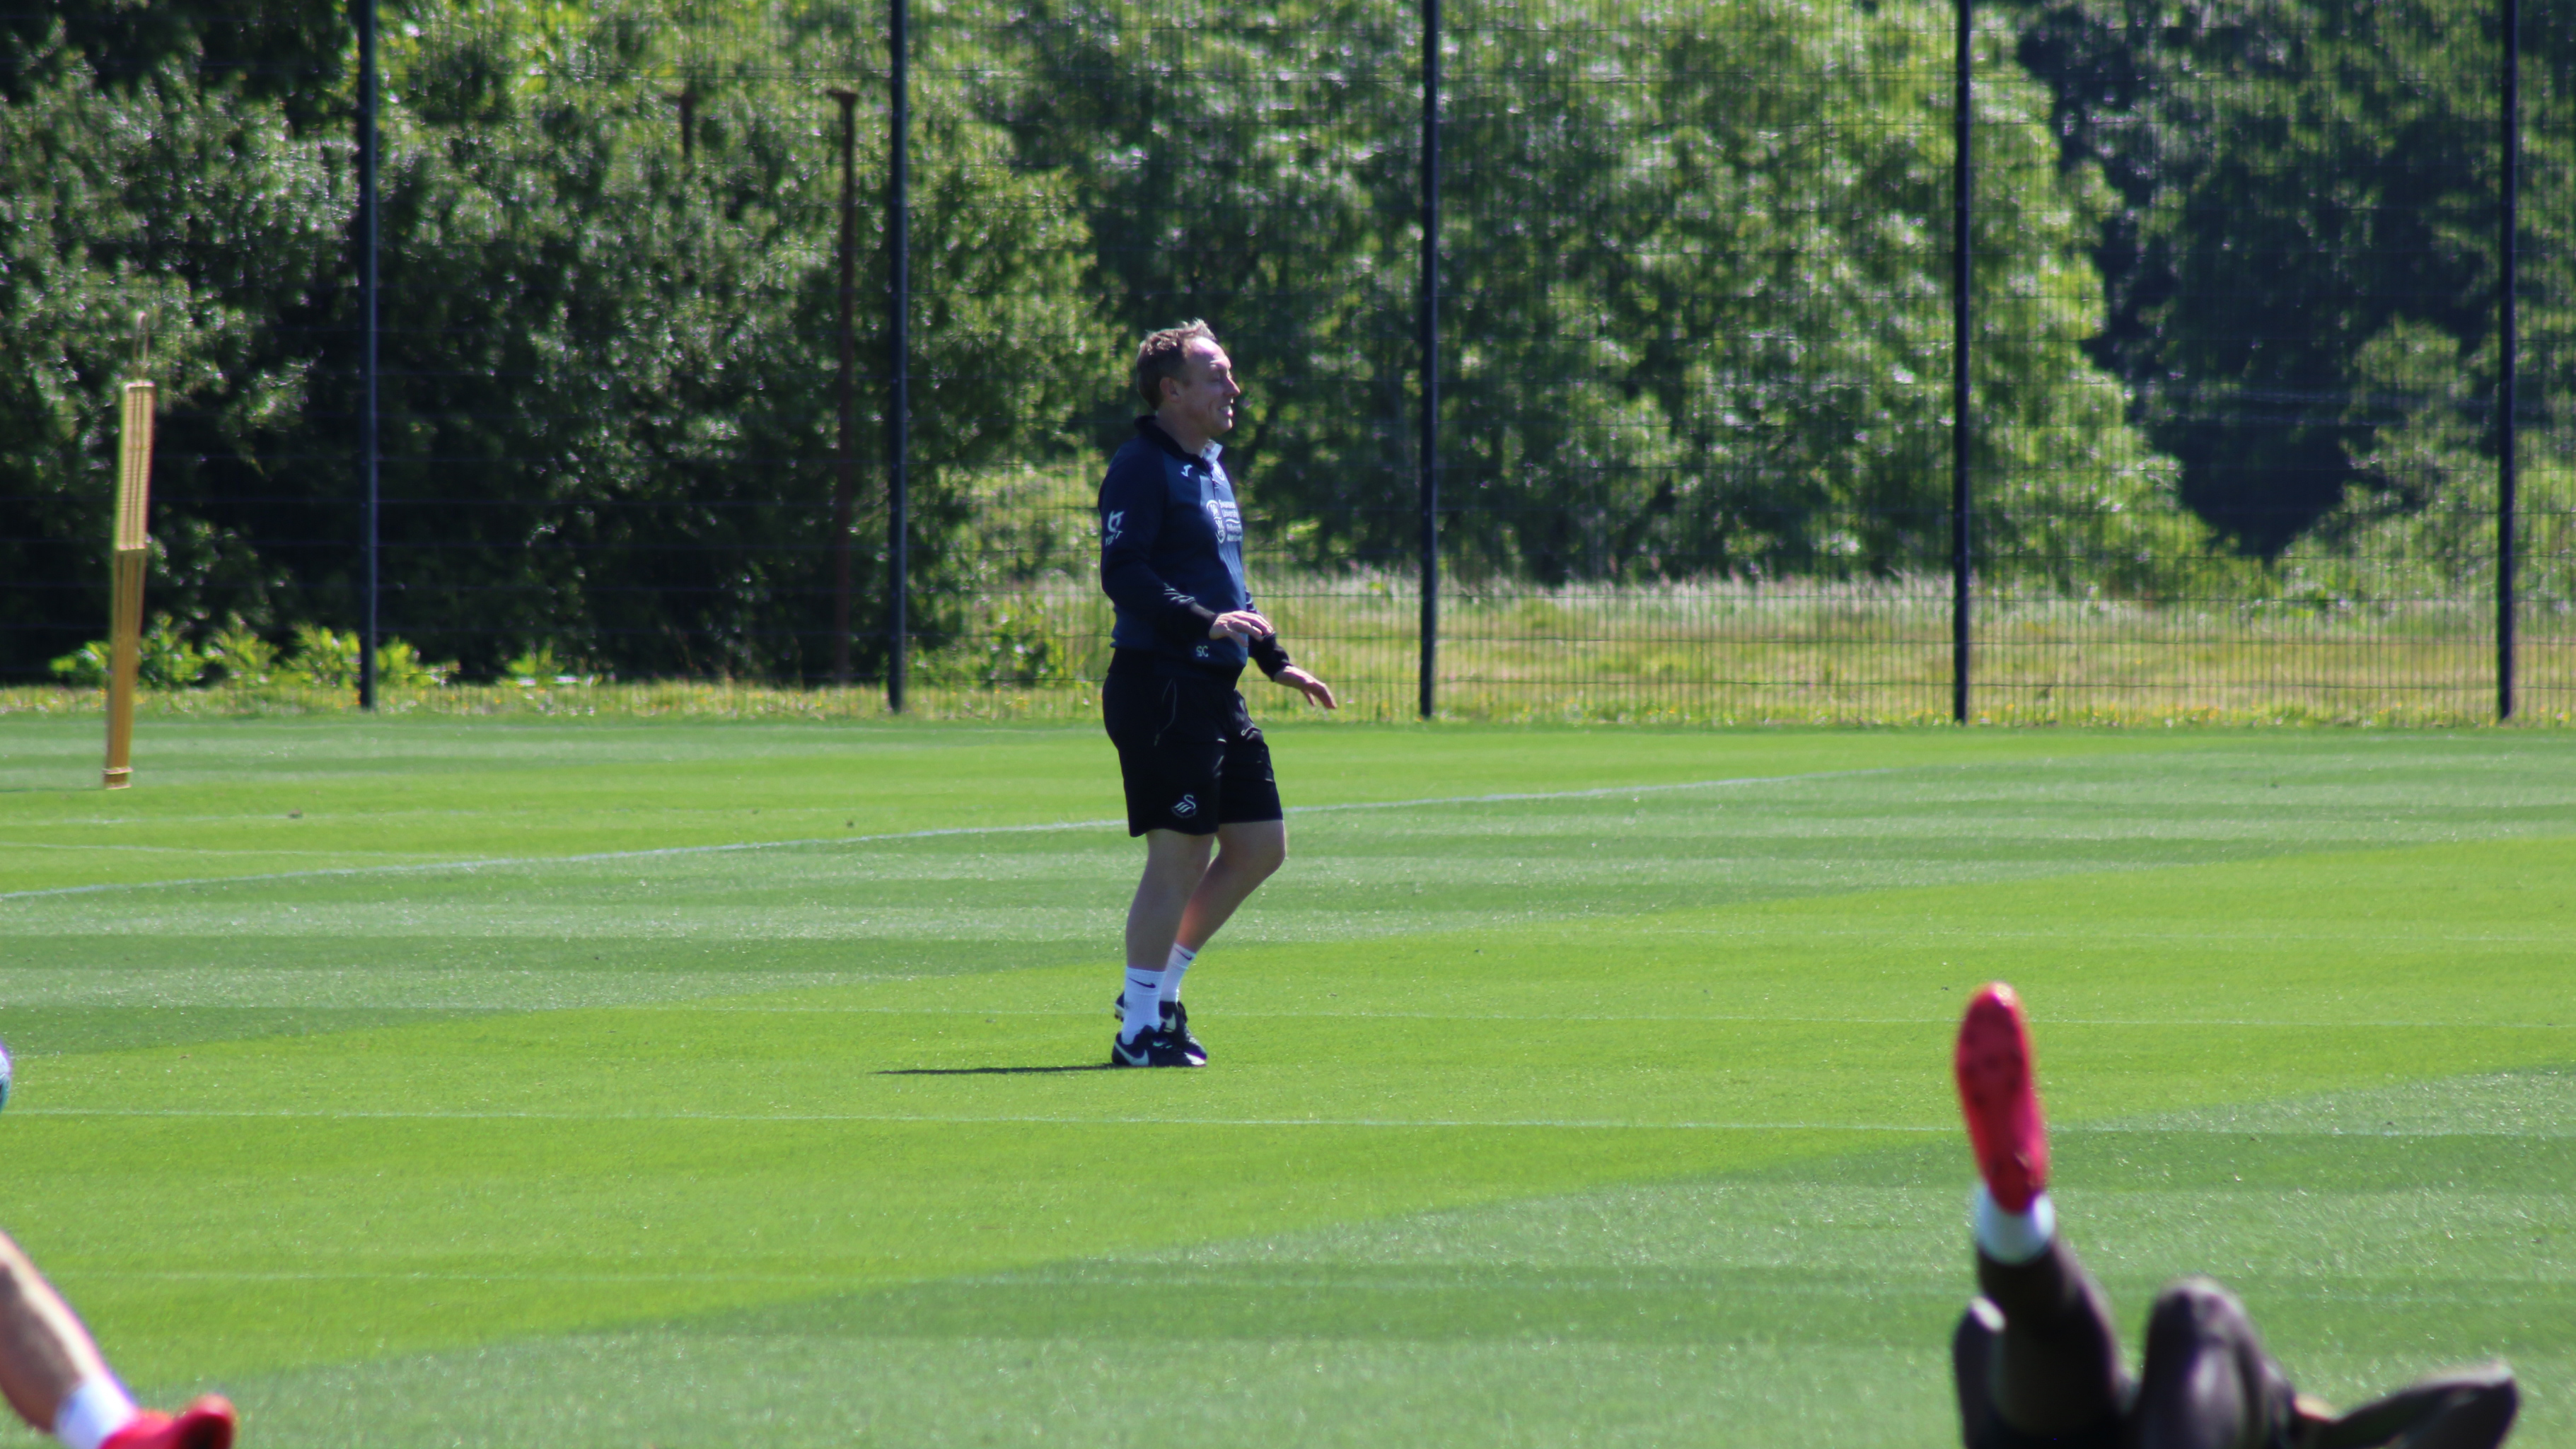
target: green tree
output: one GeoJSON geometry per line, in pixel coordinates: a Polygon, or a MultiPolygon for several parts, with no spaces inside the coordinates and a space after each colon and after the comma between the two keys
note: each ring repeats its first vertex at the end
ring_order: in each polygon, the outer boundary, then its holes
{"type": "MultiPolygon", "coordinates": [[[[1305,562],[1368,562],[1408,553],[1413,504],[1415,178],[1419,165],[1414,10],[1387,0],[1302,0],[1253,10],[1198,0],[1180,7],[1137,0],[1036,0],[1001,13],[951,12],[940,41],[987,57],[980,107],[1014,137],[1023,163],[1069,176],[1091,244],[1078,284],[1103,300],[1128,349],[1147,331],[1204,316],[1239,357],[1249,390],[1226,448],[1264,538],[1295,537],[1305,562]]],[[[1143,405],[1113,377],[1086,414],[1095,448],[1115,448],[1143,405]]]]}
{"type": "MultiPolygon", "coordinates": [[[[1461,565],[1544,580],[1904,571],[1947,557],[1947,10],[1895,3],[1831,17],[1773,0],[1727,0],[1678,13],[1642,4],[1514,3],[1453,6],[1446,147],[1444,533],[1461,565]]],[[[1028,155],[1074,174],[1098,250],[1091,275],[1134,331],[1203,313],[1234,341],[1253,391],[1237,441],[1255,509],[1318,562],[1408,558],[1414,535],[1415,286],[1418,276],[1418,35],[1411,6],[1351,0],[1256,16],[1094,0],[1052,0],[1015,13],[1027,71],[996,103],[1028,155]]],[[[1981,220],[1980,487],[2015,506],[1992,511],[1982,549],[1998,568],[2148,588],[2154,560],[2205,551],[2204,531],[2174,508],[2171,471],[2124,421],[2119,390],[2080,351],[2102,318],[2086,252],[2104,195],[2088,169],[2060,172],[2041,122],[2045,98],[1999,54],[1987,56],[1981,143],[2003,154],[2018,192],[1981,220]]]]}
{"type": "MultiPolygon", "coordinates": [[[[402,627],[486,673],[520,640],[548,639],[628,673],[812,675],[829,666],[839,202],[837,110],[821,91],[836,67],[780,75],[775,56],[841,51],[853,70],[868,39],[822,8],[789,15],[785,31],[737,35],[664,6],[605,6],[550,25],[459,16],[410,40],[397,58],[407,81],[387,142],[387,293],[403,320],[390,352],[387,449],[388,539],[406,549],[402,587],[436,611],[402,627]],[[694,130],[684,155],[668,95],[691,92],[694,130]]],[[[1050,177],[1007,165],[1008,142],[935,87],[924,90],[915,189],[914,496],[917,593],[943,599],[963,510],[963,469],[1068,448],[1073,397],[1105,370],[1106,344],[1074,280],[1085,239],[1050,177]]],[[[882,308],[862,306],[859,454],[870,496],[882,507],[882,308]]],[[[863,665],[880,649],[881,528],[862,516],[855,595],[863,665]]],[[[883,296],[882,194],[872,188],[862,215],[860,297],[883,296]]],[[[882,124],[861,126],[860,174],[882,175],[882,124]]]]}
{"type": "Polygon", "coordinates": [[[85,54],[59,19],[41,30],[0,25],[0,563],[14,586],[0,593],[0,674],[41,677],[44,661],[96,633],[105,617],[118,387],[134,370],[134,318],[150,315],[152,372],[162,397],[153,504],[152,603],[190,621],[227,609],[300,608],[327,586],[328,568],[303,573],[291,551],[261,554],[251,539],[310,536],[318,481],[283,462],[307,421],[314,352],[302,326],[329,302],[350,202],[338,144],[303,132],[248,64],[227,68],[202,55],[184,28],[164,36],[166,53],[85,54]]]}
{"type": "MultiPolygon", "coordinates": [[[[1805,6],[1738,0],[1674,18],[1648,6],[1558,14],[1542,5],[1481,5],[1462,17],[1475,82],[1462,84],[1456,329],[1465,338],[1456,406],[1463,473],[1483,507],[1459,523],[1488,561],[1542,577],[1888,573],[1938,567],[1948,557],[1950,11],[1931,4],[1886,4],[1823,22],[1805,6]]],[[[1985,184],[1976,216],[1975,467],[1982,565],[1991,577],[2038,576],[2152,590],[2156,568],[2186,564],[2203,550],[2200,528],[2174,514],[2170,468],[2124,423],[2117,388],[2080,350],[2101,322],[2101,296],[2084,252],[2104,196],[2090,169],[2053,167],[2038,94],[1991,32],[1980,48],[1977,141],[1985,184]]]]}
{"type": "MultiPolygon", "coordinates": [[[[2456,460],[2483,448],[2492,472],[2494,394],[2499,10],[2490,0],[2402,0],[2362,6],[2323,0],[2022,0],[2020,55],[2054,92],[2054,122],[2068,165],[2101,162],[2122,204],[2103,220],[2096,249],[2113,304],[2099,355],[2131,384],[2150,436],[2184,465],[2184,497],[2254,553],[2278,557],[2323,520],[2334,520],[2321,541],[2355,545],[2357,519],[2435,506],[2423,482],[2392,483],[2393,459],[2435,447],[2456,460]],[[2392,367],[2412,381],[2392,392],[2392,367]]],[[[2526,6],[2524,204],[2531,398],[2563,395],[2570,378],[2564,319],[2572,285],[2569,79],[2576,71],[2576,27],[2549,7],[2526,6]]]]}

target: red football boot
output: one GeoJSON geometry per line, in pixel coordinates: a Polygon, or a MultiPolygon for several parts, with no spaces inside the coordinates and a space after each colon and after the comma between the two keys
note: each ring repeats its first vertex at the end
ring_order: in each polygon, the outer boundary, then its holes
{"type": "Polygon", "coordinates": [[[1972,997],[1960,1028],[1955,1052],[1955,1072],[1962,1108],[1980,1174],[1997,1206],[2008,1212],[2022,1213],[2047,1184],[2048,1148],[2041,1106],[2035,1089],[2030,1038],[2022,1007],[2010,986],[1993,982],[1972,997]]]}
{"type": "Polygon", "coordinates": [[[236,1413],[231,1403],[219,1395],[201,1396],[175,1417],[150,1410],[142,1411],[122,1429],[105,1440],[100,1449],[230,1449],[235,1435],[236,1413]]]}

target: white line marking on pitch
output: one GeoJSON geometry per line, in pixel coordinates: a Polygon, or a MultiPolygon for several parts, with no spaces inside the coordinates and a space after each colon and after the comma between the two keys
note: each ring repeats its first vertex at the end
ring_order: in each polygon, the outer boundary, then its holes
{"type": "MultiPolygon", "coordinates": [[[[769,850],[861,845],[964,836],[1045,833],[1111,828],[1126,824],[1120,818],[1051,823],[940,828],[879,834],[730,843],[551,856],[485,858],[392,865],[327,868],[230,876],[82,885],[0,893],[0,901],[119,891],[532,866],[583,864],[769,850]]],[[[1518,792],[1290,807],[1287,814],[1297,815],[1427,807],[1597,798],[1892,774],[1912,766],[1658,784],[1615,786],[1553,792],[1518,792]]]]}

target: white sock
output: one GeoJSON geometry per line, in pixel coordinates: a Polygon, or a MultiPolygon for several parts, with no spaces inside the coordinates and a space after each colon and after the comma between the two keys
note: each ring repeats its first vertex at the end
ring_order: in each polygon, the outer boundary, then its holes
{"type": "Polygon", "coordinates": [[[138,1409],[124,1388],[112,1376],[103,1375],[86,1380],[64,1399],[57,1412],[52,1433],[70,1449],[98,1449],[105,1440],[136,1418],[138,1409]]]}
{"type": "Polygon", "coordinates": [[[1972,1201],[1972,1223],[1975,1242],[1988,1258],[2008,1266],[2029,1262],[2044,1252],[2054,1236],[2055,1218],[2053,1206],[2046,1192],[2036,1194],[2024,1212],[2014,1213],[2002,1209],[1982,1182],[1976,1187],[1972,1201]]]}
{"type": "Polygon", "coordinates": [[[1160,990],[1164,972],[1156,968],[1142,968],[1131,964],[1126,969],[1122,1005],[1123,1011],[1122,1040],[1135,1040],[1140,1032],[1157,1028],[1160,1020],[1160,990]]]}
{"type": "Polygon", "coordinates": [[[1160,989],[1160,1000],[1165,1003],[1179,1002],[1183,978],[1197,952],[1175,942],[1163,971],[1160,989]]]}

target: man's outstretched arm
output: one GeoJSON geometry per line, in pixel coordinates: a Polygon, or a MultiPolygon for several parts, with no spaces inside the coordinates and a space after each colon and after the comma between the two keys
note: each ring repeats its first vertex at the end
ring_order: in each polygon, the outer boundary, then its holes
{"type": "Polygon", "coordinates": [[[2398,1446],[2402,1449],[2493,1449],[2504,1442],[2518,1411],[2518,1388],[2509,1367],[2497,1363],[2430,1377],[2397,1392],[2334,1418],[2324,1418],[2302,1403],[2300,1449],[2375,1449],[2379,1446],[2398,1446]]]}

